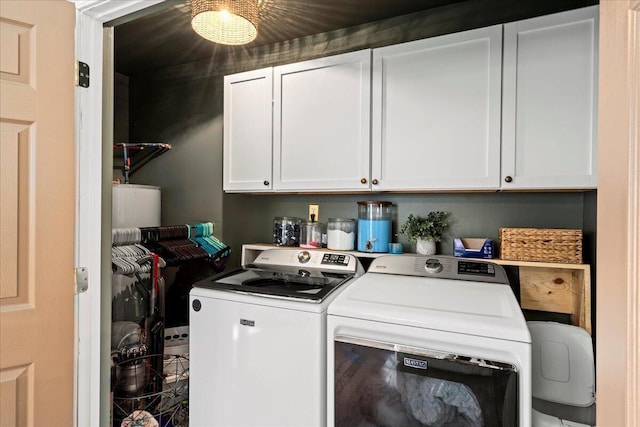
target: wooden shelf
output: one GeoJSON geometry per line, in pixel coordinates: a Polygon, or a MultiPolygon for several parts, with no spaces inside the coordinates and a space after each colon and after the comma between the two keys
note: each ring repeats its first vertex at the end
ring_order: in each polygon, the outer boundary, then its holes
{"type": "MultiPolygon", "coordinates": [[[[589,264],[548,263],[542,262],[514,261],[498,259],[480,259],[466,258],[469,260],[486,261],[501,265],[518,267],[519,273],[521,307],[524,309],[571,315],[571,323],[582,328],[591,334],[591,277],[589,264]]],[[[242,248],[242,265],[253,262],[260,252],[278,247],[272,244],[244,244],[242,248]]],[[[363,258],[373,258],[384,255],[390,255],[387,253],[369,253],[353,251],[341,251],[363,258]]],[[[402,254],[398,256],[416,254],[402,254]]]]}
{"type": "Polygon", "coordinates": [[[589,264],[548,263],[542,262],[514,261],[498,259],[487,260],[502,265],[518,267],[519,271],[521,304],[523,309],[551,312],[571,315],[571,323],[584,329],[591,334],[591,273],[589,264]]]}

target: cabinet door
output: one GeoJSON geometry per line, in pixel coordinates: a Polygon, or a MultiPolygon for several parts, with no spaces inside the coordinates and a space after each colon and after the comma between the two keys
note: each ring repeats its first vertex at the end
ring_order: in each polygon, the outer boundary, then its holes
{"type": "Polygon", "coordinates": [[[368,190],[369,184],[371,50],[364,50],[355,52],[282,66],[274,68],[274,189],[287,191],[306,190],[318,191],[345,190],[368,190]]]}
{"type": "Polygon", "coordinates": [[[380,190],[497,189],[499,185],[502,26],[490,27],[375,49],[373,55],[373,114],[372,179],[380,190]]]}
{"type": "Polygon", "coordinates": [[[226,76],[224,80],[224,157],[223,170],[225,191],[262,191],[271,190],[272,154],[272,69],[268,68],[226,76]]]}
{"type": "Polygon", "coordinates": [[[597,167],[597,127],[598,7],[591,7],[525,20],[505,25],[504,44],[504,83],[502,189],[595,188],[597,167]]]}

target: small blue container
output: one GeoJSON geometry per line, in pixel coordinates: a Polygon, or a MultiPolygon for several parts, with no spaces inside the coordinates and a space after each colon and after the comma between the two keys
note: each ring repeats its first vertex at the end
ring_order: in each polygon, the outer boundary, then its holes
{"type": "Polygon", "coordinates": [[[403,252],[403,250],[402,243],[389,243],[389,253],[394,254],[402,254],[403,252]]]}

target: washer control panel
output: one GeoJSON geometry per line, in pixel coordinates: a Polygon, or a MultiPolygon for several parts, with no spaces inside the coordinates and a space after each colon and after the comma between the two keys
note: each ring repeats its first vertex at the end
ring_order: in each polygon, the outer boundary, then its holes
{"type": "Polygon", "coordinates": [[[350,256],[349,255],[333,253],[324,253],[321,263],[323,265],[349,265],[350,256]]]}
{"type": "Polygon", "coordinates": [[[308,250],[297,248],[279,248],[264,250],[259,254],[251,265],[262,268],[268,268],[272,269],[276,267],[282,269],[297,269],[302,267],[306,270],[318,270],[327,272],[348,273],[359,275],[365,273],[361,264],[355,256],[345,253],[312,249],[308,250]]]}

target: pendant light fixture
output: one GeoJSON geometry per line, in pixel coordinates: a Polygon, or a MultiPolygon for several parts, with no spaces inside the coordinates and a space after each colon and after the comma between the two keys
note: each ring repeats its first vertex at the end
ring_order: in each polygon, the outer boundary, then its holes
{"type": "Polygon", "coordinates": [[[192,28],[202,37],[213,42],[228,45],[241,45],[253,41],[257,35],[259,11],[259,0],[191,0],[192,11],[191,16],[192,28]]]}

